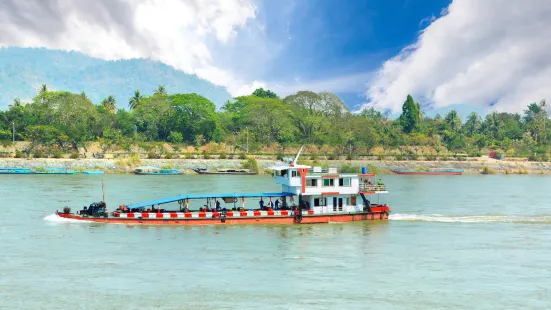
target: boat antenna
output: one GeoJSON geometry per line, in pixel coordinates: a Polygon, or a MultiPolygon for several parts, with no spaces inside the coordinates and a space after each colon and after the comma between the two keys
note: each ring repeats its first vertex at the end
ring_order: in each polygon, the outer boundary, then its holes
{"type": "Polygon", "coordinates": [[[102,176],[102,196],[103,196],[102,200],[105,204],[105,189],[104,180],[102,176]]]}
{"type": "Polygon", "coordinates": [[[294,165],[296,165],[301,152],[302,152],[302,150],[304,146],[305,145],[302,145],[298,152],[296,157],[295,158],[292,163],[294,165]]]}

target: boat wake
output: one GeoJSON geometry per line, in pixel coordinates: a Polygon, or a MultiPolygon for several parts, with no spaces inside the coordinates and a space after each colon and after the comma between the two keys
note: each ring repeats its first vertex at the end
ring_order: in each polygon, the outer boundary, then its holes
{"type": "Polygon", "coordinates": [[[46,216],[42,219],[49,222],[63,222],[67,223],[67,222],[71,223],[75,223],[90,222],[88,221],[63,218],[55,214],[51,214],[51,215],[46,216]]]}
{"type": "Polygon", "coordinates": [[[524,216],[502,215],[483,215],[461,216],[449,216],[437,214],[391,214],[388,220],[401,221],[418,221],[431,222],[454,223],[509,223],[532,224],[551,224],[551,216],[524,216]]]}

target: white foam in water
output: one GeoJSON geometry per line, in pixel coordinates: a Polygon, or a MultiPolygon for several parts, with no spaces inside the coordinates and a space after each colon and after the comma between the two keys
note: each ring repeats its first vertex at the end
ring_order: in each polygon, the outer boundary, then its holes
{"type": "Polygon", "coordinates": [[[391,214],[389,217],[390,220],[401,221],[418,221],[433,222],[456,223],[526,223],[543,224],[547,223],[551,224],[551,216],[523,216],[501,215],[484,215],[462,216],[448,216],[437,214],[428,214],[424,215],[416,214],[391,214]]]}
{"type": "Polygon", "coordinates": [[[87,222],[89,221],[71,219],[65,218],[63,218],[55,214],[50,214],[52,215],[45,216],[43,220],[51,222],[67,222],[74,223],[87,222]]]}

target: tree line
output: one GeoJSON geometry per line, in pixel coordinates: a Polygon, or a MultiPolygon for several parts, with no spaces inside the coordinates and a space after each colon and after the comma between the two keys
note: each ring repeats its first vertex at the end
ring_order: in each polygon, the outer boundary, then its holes
{"type": "Polygon", "coordinates": [[[338,154],[371,154],[376,148],[385,152],[400,150],[402,154],[435,153],[449,152],[476,155],[488,149],[496,149],[513,156],[535,157],[546,159],[551,131],[545,101],[529,104],[522,114],[494,112],[483,118],[473,112],[463,121],[454,109],[443,116],[427,117],[419,104],[410,96],[406,97],[400,118],[393,120],[383,113],[372,108],[365,109],[358,113],[352,113],[338,96],[330,92],[301,91],[282,98],[270,90],[257,89],[251,95],[234,98],[217,111],[215,104],[198,94],[169,94],[164,86],[160,85],[148,96],[137,90],[127,103],[128,109],[119,109],[115,97],[109,96],[96,105],[83,93],[77,94],[64,91],[51,91],[43,84],[31,102],[25,103],[16,98],[6,111],[0,111],[0,141],[12,141],[14,132],[16,141],[29,141],[32,148],[41,147],[67,149],[86,147],[86,142],[92,141],[99,142],[107,148],[111,146],[127,148],[136,143],[162,141],[180,145],[192,145],[197,147],[213,142],[224,143],[239,151],[257,152],[266,146],[281,152],[301,144],[315,146],[322,152],[332,152],[338,154]]]}

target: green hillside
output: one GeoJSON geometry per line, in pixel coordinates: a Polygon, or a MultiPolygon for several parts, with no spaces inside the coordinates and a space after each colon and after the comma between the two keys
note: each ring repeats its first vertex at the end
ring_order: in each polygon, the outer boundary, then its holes
{"type": "Polygon", "coordinates": [[[23,100],[31,99],[36,95],[38,87],[42,84],[47,84],[50,89],[61,89],[77,93],[84,91],[94,103],[98,103],[107,96],[113,95],[122,108],[136,89],[152,93],[157,85],[165,85],[168,91],[176,93],[198,93],[214,103],[220,108],[231,96],[223,87],[214,85],[194,75],[184,73],[164,64],[144,59],[109,61],[89,57],[82,53],[57,51],[42,49],[12,48],[0,48],[0,109],[5,109],[17,96],[23,100]]]}

